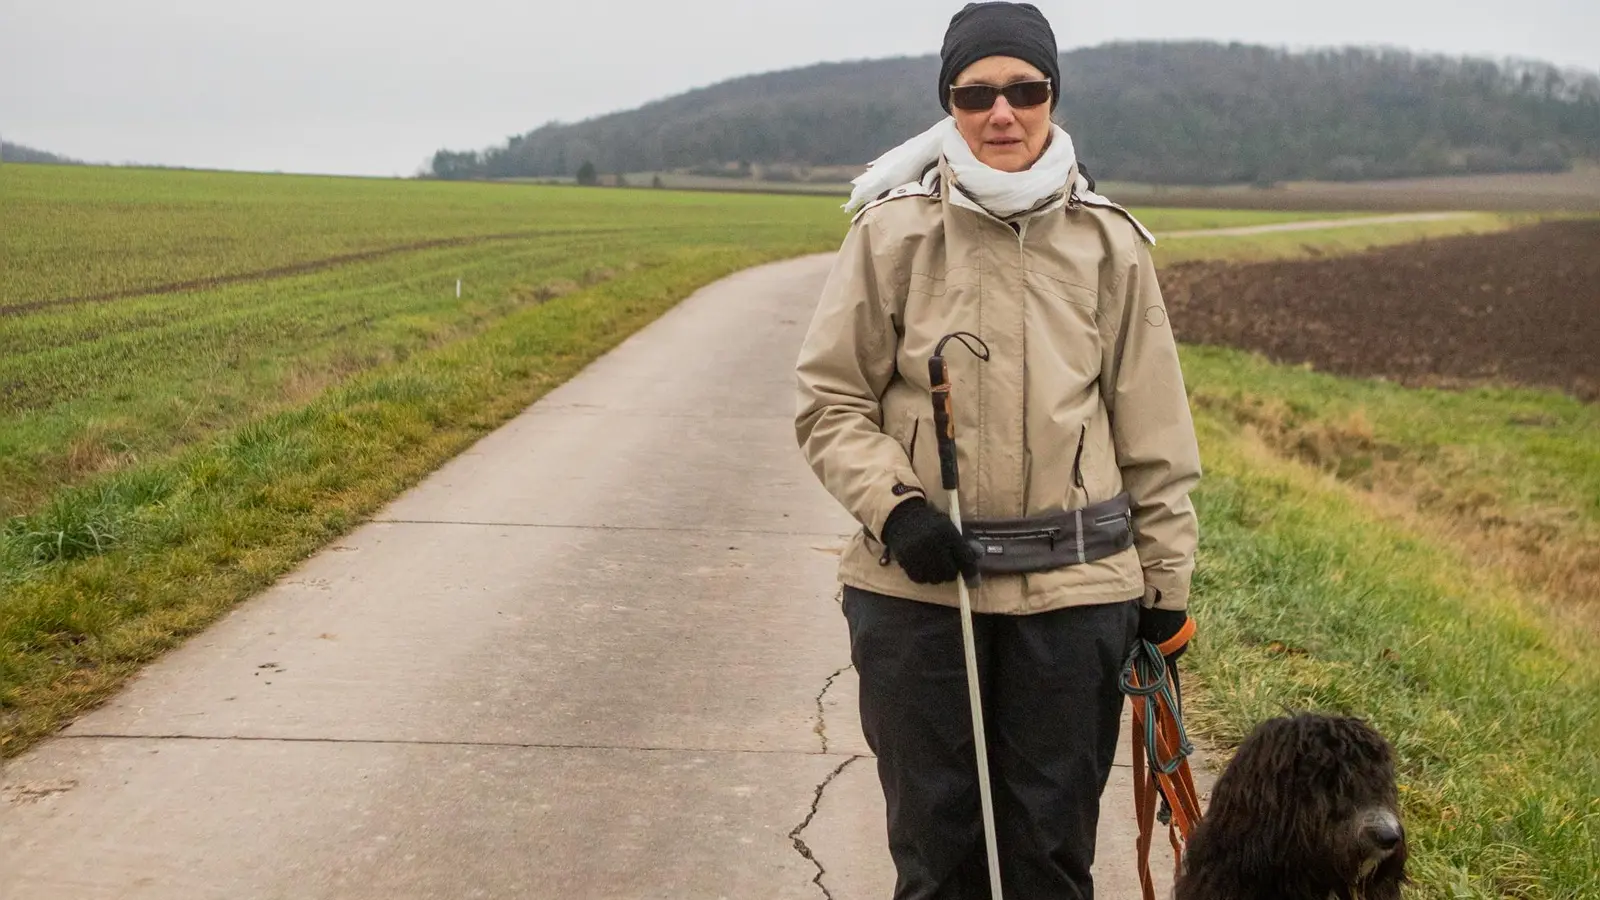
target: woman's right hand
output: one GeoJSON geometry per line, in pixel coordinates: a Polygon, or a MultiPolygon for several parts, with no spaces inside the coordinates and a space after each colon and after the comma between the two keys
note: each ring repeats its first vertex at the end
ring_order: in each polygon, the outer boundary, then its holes
{"type": "Polygon", "coordinates": [[[921,584],[934,584],[952,581],[958,576],[973,577],[977,572],[978,552],[965,539],[949,517],[931,506],[922,497],[912,497],[899,505],[891,512],[884,526],[884,541],[892,555],[913,582],[921,584]]]}

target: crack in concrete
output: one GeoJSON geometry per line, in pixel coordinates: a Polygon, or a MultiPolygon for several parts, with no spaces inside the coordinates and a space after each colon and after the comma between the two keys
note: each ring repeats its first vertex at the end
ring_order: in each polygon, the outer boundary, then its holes
{"type": "MultiPolygon", "coordinates": [[[[817,717],[817,723],[814,728],[821,741],[821,753],[828,754],[828,741],[824,703],[826,695],[837,678],[846,671],[853,668],[853,664],[847,664],[834,672],[827,678],[822,689],[816,697],[817,717]]],[[[837,605],[841,604],[844,590],[842,585],[832,598],[837,605]]]]}
{"type": "Polygon", "coordinates": [[[810,809],[802,822],[792,829],[789,835],[797,852],[816,867],[817,873],[812,880],[827,900],[834,900],[833,895],[823,881],[826,870],[801,836],[816,816],[825,790],[849,765],[865,757],[853,754],[838,766],[816,787],[810,809]]]}
{"type": "Polygon", "coordinates": [[[825,697],[835,681],[839,676],[853,667],[853,665],[847,665],[832,673],[826,680],[824,686],[815,699],[817,714],[817,723],[814,729],[821,741],[821,753],[828,754],[828,740],[824,704],[825,697]]]}

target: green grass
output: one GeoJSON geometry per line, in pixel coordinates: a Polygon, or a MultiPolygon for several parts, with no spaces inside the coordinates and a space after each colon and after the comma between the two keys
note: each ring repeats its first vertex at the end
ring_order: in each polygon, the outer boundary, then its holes
{"type": "Polygon", "coordinates": [[[186,281],[244,275],[355,254],[392,251],[427,242],[472,240],[502,245],[510,240],[589,235],[594,244],[609,241],[616,230],[640,230],[654,223],[733,234],[740,225],[795,226],[792,210],[806,208],[835,231],[843,231],[827,212],[835,205],[822,198],[731,197],[671,192],[589,190],[513,185],[208,172],[21,165],[0,168],[0,209],[5,211],[6,227],[0,230],[0,306],[137,290],[186,281]]]}
{"type": "Polygon", "coordinates": [[[1277,452],[1312,465],[1365,492],[1378,505],[1413,522],[1503,571],[1568,627],[1600,633],[1600,408],[1554,391],[1521,388],[1411,389],[1376,379],[1349,379],[1270,363],[1258,356],[1220,348],[1187,348],[1184,365],[1193,383],[1194,404],[1256,431],[1277,452]]]}
{"type": "Polygon", "coordinates": [[[1387,522],[1351,490],[1303,465],[1279,458],[1230,419],[1202,410],[1198,418],[1208,472],[1195,500],[1203,522],[1203,550],[1197,571],[1195,614],[1204,635],[1188,664],[1205,685],[1190,708],[1206,736],[1230,746],[1251,724],[1291,708],[1346,712],[1368,718],[1395,743],[1400,763],[1404,812],[1412,848],[1413,896],[1429,898],[1503,897],[1568,900],[1600,896],[1600,722],[1597,713],[1600,667],[1589,643],[1569,640],[1515,588],[1466,554],[1420,530],[1387,522]]]}
{"type": "Polygon", "coordinates": [[[1510,387],[1457,390],[1403,387],[1381,379],[1344,378],[1297,367],[1274,365],[1258,355],[1223,348],[1187,348],[1183,362],[1197,383],[1197,399],[1203,403],[1219,400],[1235,406],[1251,397],[1270,398],[1295,424],[1351,422],[1375,443],[1363,454],[1343,461],[1342,478],[1360,479],[1390,448],[1417,454],[1414,464],[1437,469],[1435,474],[1452,481],[1468,481],[1508,503],[1523,507],[1563,507],[1572,519],[1600,526],[1600,407],[1552,390],[1510,387]]]}
{"type": "Polygon", "coordinates": [[[173,277],[193,278],[426,236],[433,214],[445,212],[446,231],[498,233],[513,224],[507,217],[544,224],[544,231],[480,243],[409,250],[293,275],[253,279],[211,288],[48,306],[0,316],[0,519],[34,509],[59,490],[165,454],[265,413],[301,404],[352,374],[406,361],[411,355],[465,339],[512,313],[629,272],[667,265],[687,254],[722,249],[777,255],[834,248],[846,225],[832,203],[814,198],[759,197],[263,176],[14,166],[0,174],[8,191],[29,183],[42,194],[54,183],[64,195],[54,221],[67,231],[56,254],[23,254],[28,245],[47,246],[32,228],[0,235],[18,254],[0,275],[10,297],[35,296],[20,286],[88,279],[96,289],[108,283],[59,257],[93,257],[111,222],[122,222],[143,266],[121,272],[121,286],[163,284],[173,277]],[[86,201],[105,185],[112,205],[96,207],[86,201]],[[214,244],[198,239],[210,231],[233,235],[214,244]],[[252,249],[239,259],[235,240],[252,249]]]}
{"type": "Polygon", "coordinates": [[[1389,736],[1399,752],[1418,897],[1509,897],[1566,900],[1600,896],[1600,668],[1593,646],[1600,618],[1592,593],[1595,526],[1600,520],[1600,410],[1554,392],[1522,389],[1414,390],[1379,381],[1338,378],[1227,349],[1188,347],[1182,352],[1208,471],[1196,499],[1204,528],[1194,607],[1205,637],[1190,663],[1205,686],[1193,707],[1206,736],[1230,746],[1253,723],[1291,707],[1349,712],[1367,717],[1389,736]],[[1512,535],[1532,539],[1496,555],[1485,548],[1512,535]]]}

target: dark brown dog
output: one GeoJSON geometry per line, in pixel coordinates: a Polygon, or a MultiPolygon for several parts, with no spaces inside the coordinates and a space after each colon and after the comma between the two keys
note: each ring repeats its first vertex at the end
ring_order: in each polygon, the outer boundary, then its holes
{"type": "Polygon", "coordinates": [[[1264,721],[1249,735],[1216,784],[1207,813],[1191,837],[1174,900],[1398,900],[1405,877],[1406,841],[1400,820],[1393,750],[1382,736],[1359,718],[1301,714],[1264,721]]]}

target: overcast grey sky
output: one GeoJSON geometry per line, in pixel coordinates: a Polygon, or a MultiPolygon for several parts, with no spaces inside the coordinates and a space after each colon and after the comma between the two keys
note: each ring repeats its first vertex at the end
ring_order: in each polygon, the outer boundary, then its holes
{"type": "MultiPolygon", "coordinates": [[[[241,169],[388,175],[411,175],[438,147],[481,148],[552,119],[574,121],[738,75],[827,61],[937,52],[945,24],[963,0],[816,0],[778,3],[750,0],[676,0],[672,2],[550,2],[546,0],[290,0],[245,4],[224,0],[0,0],[0,137],[85,159],[241,169]]],[[[1339,3],[1303,3],[1292,0],[1142,0],[1092,3],[1040,0],[1064,50],[1122,39],[1222,39],[1292,47],[1378,43],[1426,52],[1525,57],[1592,70],[1600,69],[1600,1],[1577,0],[1345,0],[1339,3]]]]}

